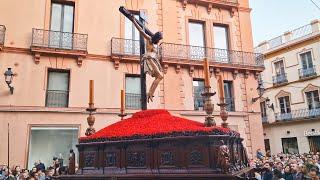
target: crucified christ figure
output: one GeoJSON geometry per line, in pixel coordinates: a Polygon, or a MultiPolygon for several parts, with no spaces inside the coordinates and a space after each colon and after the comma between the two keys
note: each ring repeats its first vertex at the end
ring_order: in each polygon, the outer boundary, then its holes
{"type": "Polygon", "coordinates": [[[146,40],[146,53],[142,56],[141,63],[141,64],[144,68],[144,73],[146,73],[155,78],[151,86],[147,95],[147,99],[149,103],[149,101],[153,101],[154,93],[161,80],[163,79],[162,69],[161,64],[157,55],[157,48],[155,47],[163,37],[161,32],[158,32],[152,35],[148,35],[143,29],[137,22],[136,18],[132,17],[131,15],[131,19],[133,23],[146,40]]]}

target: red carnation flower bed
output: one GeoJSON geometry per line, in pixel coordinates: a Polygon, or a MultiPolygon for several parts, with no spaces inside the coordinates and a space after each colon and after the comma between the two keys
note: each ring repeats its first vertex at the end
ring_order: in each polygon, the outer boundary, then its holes
{"type": "Polygon", "coordinates": [[[134,113],[132,117],[118,122],[104,128],[92,135],[88,137],[84,137],[80,138],[80,142],[100,141],[107,140],[113,140],[127,138],[132,137],[157,136],[161,135],[164,136],[168,134],[186,134],[190,133],[205,134],[211,134],[211,132],[218,132],[221,134],[232,134],[238,136],[239,134],[227,128],[217,126],[211,127],[205,127],[202,123],[194,121],[179,117],[173,116],[166,110],[147,110],[134,113]]]}

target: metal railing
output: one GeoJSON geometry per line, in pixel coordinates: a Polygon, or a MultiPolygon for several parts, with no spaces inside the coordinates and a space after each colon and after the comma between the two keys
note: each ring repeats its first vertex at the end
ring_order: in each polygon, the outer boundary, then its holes
{"type": "Polygon", "coordinates": [[[288,82],[287,78],[287,74],[285,73],[281,73],[283,74],[278,74],[275,76],[273,76],[273,85],[278,85],[283,83],[287,83],[288,82]]]}
{"type": "Polygon", "coordinates": [[[139,40],[126,39],[118,38],[114,38],[114,36],[111,40],[111,52],[112,54],[121,55],[128,55],[139,56],[140,54],[140,47],[139,40]]]}
{"type": "Polygon", "coordinates": [[[69,91],[53,90],[47,90],[46,95],[46,107],[68,107],[69,93],[69,91]]]}
{"type": "Polygon", "coordinates": [[[198,93],[194,93],[194,110],[204,110],[204,105],[205,101],[203,96],[202,95],[198,93]]]}
{"type": "Polygon", "coordinates": [[[223,49],[205,47],[185,45],[180,44],[168,43],[161,43],[160,47],[160,51],[162,58],[168,60],[168,59],[185,60],[202,60],[206,58],[212,62],[236,65],[249,66],[253,66],[264,67],[264,56],[261,54],[249,52],[238,51],[223,49]]]}
{"type": "Polygon", "coordinates": [[[4,25],[0,25],[0,45],[4,45],[5,37],[6,27],[4,25]]]}
{"type": "Polygon", "coordinates": [[[88,35],[86,34],[82,34],[66,32],[54,31],[41,29],[37,29],[33,28],[32,33],[32,42],[31,46],[34,47],[38,47],[53,48],[70,50],[87,51],[87,43],[88,35]]]}
{"type": "Polygon", "coordinates": [[[235,111],[235,102],[233,97],[229,98],[224,98],[224,102],[227,104],[226,109],[228,111],[235,111]]]}
{"type": "Polygon", "coordinates": [[[314,66],[307,68],[303,68],[299,69],[299,76],[300,80],[302,78],[308,77],[315,76],[317,75],[315,66],[314,66]]]}
{"type": "MultiPolygon", "coordinates": [[[[262,54],[249,52],[238,51],[223,49],[195,46],[186,45],[169,43],[161,43],[158,50],[159,54],[163,60],[167,60],[174,59],[179,61],[186,60],[190,60],[201,61],[205,58],[207,58],[212,62],[228,64],[245,66],[249,66],[264,67],[264,57],[262,54]]],[[[139,42],[140,41],[136,40],[117,38],[112,37],[111,42],[111,54],[116,55],[125,55],[138,56],[140,52],[139,42]]]]}
{"type": "Polygon", "coordinates": [[[301,109],[292,111],[289,113],[275,113],[275,119],[278,121],[292,120],[306,118],[313,118],[320,117],[320,108],[318,107],[319,108],[309,109],[301,109]]]}
{"type": "Polygon", "coordinates": [[[126,95],[125,99],[126,103],[126,108],[131,109],[141,109],[141,94],[128,93],[124,94],[126,95]]]}
{"type": "Polygon", "coordinates": [[[311,23],[303,26],[288,32],[283,35],[273,38],[267,41],[260,46],[255,47],[255,52],[260,53],[261,53],[267,50],[275,48],[284,44],[312,34],[313,32],[311,23]],[[268,46],[263,46],[266,44],[268,44],[268,46]],[[288,34],[288,37],[284,37],[287,36],[288,34]]]}

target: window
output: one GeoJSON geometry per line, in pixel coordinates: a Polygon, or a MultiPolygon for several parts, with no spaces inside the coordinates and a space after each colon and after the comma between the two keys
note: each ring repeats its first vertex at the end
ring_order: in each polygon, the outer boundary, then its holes
{"type": "Polygon", "coordinates": [[[46,107],[68,107],[69,91],[69,71],[65,70],[48,69],[48,74],[47,90],[46,99],[46,107]]]}
{"type": "Polygon", "coordinates": [[[291,109],[290,105],[289,96],[284,96],[286,97],[280,97],[279,100],[280,110],[281,114],[291,113],[291,109]]]}
{"type": "Polygon", "coordinates": [[[125,82],[126,96],[125,101],[126,99],[126,108],[131,109],[140,109],[141,107],[141,94],[140,77],[137,75],[127,75],[125,78],[125,82]]]}
{"type": "Polygon", "coordinates": [[[283,60],[279,61],[278,61],[274,63],[275,68],[275,72],[277,76],[285,73],[284,65],[283,60]]]}
{"type": "MultiPolygon", "coordinates": [[[[125,18],[125,38],[124,47],[125,53],[129,54],[138,55],[140,54],[140,46],[139,42],[140,34],[138,30],[131,21],[127,18],[125,18]]],[[[137,19],[139,19],[139,16],[135,14],[134,17],[137,19]]]]}
{"type": "Polygon", "coordinates": [[[69,157],[69,152],[72,148],[78,158],[78,152],[76,146],[78,143],[78,127],[31,127],[30,135],[29,140],[29,146],[28,165],[28,169],[31,169],[36,161],[40,160],[44,163],[45,167],[49,167],[52,163],[52,157],[63,157],[63,165],[68,165],[69,157]]]}
{"type": "Polygon", "coordinates": [[[229,40],[228,31],[228,27],[224,26],[215,25],[213,26],[214,40],[214,48],[215,46],[214,54],[215,60],[221,62],[229,62],[231,61],[228,50],[229,48],[229,40]]]}
{"type": "Polygon", "coordinates": [[[290,154],[297,154],[299,153],[297,139],[296,137],[291,137],[293,138],[282,138],[282,141],[283,153],[290,154]]]}
{"type": "Polygon", "coordinates": [[[310,152],[315,152],[313,153],[318,152],[320,151],[320,136],[310,136],[308,137],[310,148],[310,152]]]}
{"type": "Polygon", "coordinates": [[[266,117],[267,116],[266,113],[266,102],[261,102],[260,105],[261,111],[261,115],[262,117],[266,117]]]}
{"type": "Polygon", "coordinates": [[[204,80],[200,80],[194,79],[196,80],[193,80],[194,102],[194,110],[203,110],[204,104],[204,99],[202,95],[201,94],[204,90],[204,80]]]}
{"type": "Polygon", "coordinates": [[[189,23],[189,40],[190,50],[189,48],[191,59],[195,59],[195,60],[199,59],[203,59],[205,56],[205,44],[204,39],[205,41],[204,30],[204,26],[202,23],[190,22],[189,23]]]}
{"type": "Polygon", "coordinates": [[[269,139],[264,139],[265,149],[266,153],[267,152],[269,151],[271,155],[270,141],[269,139]]]}
{"type": "Polygon", "coordinates": [[[300,54],[301,64],[302,62],[302,68],[305,69],[313,68],[313,64],[312,60],[311,51],[310,51],[300,54]]]}
{"type": "Polygon", "coordinates": [[[307,98],[308,109],[310,110],[312,109],[316,109],[320,107],[319,99],[319,95],[318,90],[314,90],[316,91],[310,91],[305,93],[307,98]]]}
{"type": "Polygon", "coordinates": [[[235,111],[235,106],[233,92],[233,82],[231,81],[224,81],[224,89],[225,103],[227,103],[227,111],[235,111]]]}
{"type": "Polygon", "coordinates": [[[74,24],[74,4],[63,4],[55,2],[52,2],[51,6],[51,10],[50,39],[50,47],[58,48],[71,49],[72,49],[73,30],[74,24]]]}

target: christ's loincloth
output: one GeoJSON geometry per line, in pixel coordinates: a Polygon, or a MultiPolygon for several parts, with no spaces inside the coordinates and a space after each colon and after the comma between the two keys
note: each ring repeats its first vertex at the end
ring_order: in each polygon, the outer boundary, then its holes
{"type": "Polygon", "coordinates": [[[142,58],[141,64],[143,65],[144,69],[144,73],[148,73],[150,76],[155,77],[155,70],[153,66],[150,64],[153,62],[157,68],[158,68],[160,72],[162,72],[162,68],[160,63],[157,57],[157,54],[154,52],[148,52],[144,54],[142,58]]]}

